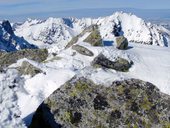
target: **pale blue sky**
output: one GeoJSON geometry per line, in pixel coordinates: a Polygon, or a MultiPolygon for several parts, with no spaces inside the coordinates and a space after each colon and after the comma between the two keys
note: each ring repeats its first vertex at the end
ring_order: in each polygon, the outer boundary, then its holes
{"type": "MultiPolygon", "coordinates": [[[[89,8],[93,9],[100,8],[129,8],[148,9],[170,9],[170,0],[0,0],[0,19],[4,18],[7,19],[20,19],[28,17],[36,17],[38,18],[52,16],[68,16],[63,14],[66,13],[67,10],[86,9],[86,10],[89,8]]],[[[69,14],[74,16],[74,12],[73,12],[69,14]]]]}

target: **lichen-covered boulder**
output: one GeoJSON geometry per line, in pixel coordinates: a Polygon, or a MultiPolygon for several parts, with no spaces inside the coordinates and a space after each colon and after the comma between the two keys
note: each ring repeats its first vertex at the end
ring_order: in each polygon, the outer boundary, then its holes
{"type": "Polygon", "coordinates": [[[102,41],[99,30],[98,31],[98,26],[96,25],[90,25],[89,27],[85,28],[82,32],[71,39],[68,43],[65,48],[69,48],[70,47],[78,42],[79,38],[83,37],[86,33],[91,33],[84,41],[89,43],[94,46],[101,46],[102,45],[102,41]]]}
{"type": "Polygon", "coordinates": [[[162,93],[153,84],[136,79],[132,79],[121,81],[117,81],[113,82],[110,86],[98,85],[87,79],[83,78],[76,78],[76,77],[66,83],[58,89],[51,94],[39,107],[35,113],[33,117],[32,122],[29,128],[169,128],[170,124],[170,96],[162,93]]]}
{"type": "Polygon", "coordinates": [[[17,62],[17,60],[24,58],[25,58],[39,62],[41,62],[45,60],[46,60],[46,59],[48,56],[48,51],[45,49],[23,49],[25,50],[21,50],[13,52],[4,52],[0,54],[0,66],[1,68],[6,67],[7,67],[12,64],[17,62]]]}
{"type": "Polygon", "coordinates": [[[116,37],[116,47],[121,50],[126,50],[128,47],[128,42],[127,38],[126,38],[123,36],[118,36],[120,37],[116,37]]]}
{"type": "Polygon", "coordinates": [[[110,68],[115,70],[118,71],[127,72],[131,66],[132,66],[133,62],[130,62],[127,60],[119,57],[114,60],[116,61],[112,61],[107,58],[102,54],[100,54],[95,58],[94,59],[92,63],[93,66],[96,67],[110,68]]]}
{"type": "Polygon", "coordinates": [[[93,28],[90,34],[90,35],[83,41],[89,43],[93,46],[102,46],[103,45],[102,42],[102,38],[98,29],[98,26],[93,26],[93,28]]]}
{"type": "Polygon", "coordinates": [[[93,52],[86,48],[82,46],[78,45],[74,45],[73,44],[72,49],[83,55],[89,56],[93,56],[94,55],[93,52]]]}
{"type": "Polygon", "coordinates": [[[34,66],[27,61],[23,61],[22,65],[21,66],[17,68],[20,74],[23,75],[29,75],[33,77],[34,76],[39,73],[40,73],[44,72],[40,69],[34,66]]]}

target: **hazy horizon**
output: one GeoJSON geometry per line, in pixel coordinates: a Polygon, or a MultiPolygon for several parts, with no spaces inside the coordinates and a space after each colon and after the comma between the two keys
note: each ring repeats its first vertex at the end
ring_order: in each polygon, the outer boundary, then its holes
{"type": "Polygon", "coordinates": [[[95,0],[42,0],[28,0],[1,0],[0,5],[0,20],[7,19],[13,22],[26,20],[27,18],[38,19],[45,19],[49,17],[76,17],[80,18],[85,17],[95,17],[111,15],[113,12],[118,11],[130,12],[133,13],[138,16],[145,19],[152,18],[159,19],[159,18],[163,19],[170,18],[170,0],[163,0],[165,1],[159,0],[144,0],[140,1],[132,0],[121,0],[117,1],[113,0],[107,0],[103,1],[95,0]]]}
{"type": "Polygon", "coordinates": [[[21,22],[27,20],[28,18],[35,19],[42,19],[42,20],[46,19],[50,17],[54,17],[58,18],[58,17],[62,18],[69,17],[75,17],[80,18],[87,17],[94,18],[106,16],[110,15],[117,11],[122,11],[127,13],[131,13],[137,15],[137,16],[142,18],[146,20],[170,20],[170,9],[146,9],[128,8],[99,8],[93,9],[95,8],[90,8],[88,9],[71,9],[63,11],[51,11],[35,13],[31,13],[14,15],[0,15],[0,17],[1,21],[5,19],[9,20],[12,22],[21,22]]]}

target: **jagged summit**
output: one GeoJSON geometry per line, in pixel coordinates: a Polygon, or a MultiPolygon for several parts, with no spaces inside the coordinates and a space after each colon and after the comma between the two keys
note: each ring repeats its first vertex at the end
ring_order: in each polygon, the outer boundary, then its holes
{"type": "Polygon", "coordinates": [[[114,13],[110,16],[104,17],[100,17],[96,19],[86,18],[79,19],[75,18],[53,18],[51,17],[46,20],[32,20],[30,19],[22,24],[16,26],[15,31],[16,35],[21,36],[23,36],[28,42],[32,42],[40,47],[52,47],[50,46],[51,44],[54,48],[53,43],[57,48],[61,49],[64,48],[67,44],[72,38],[73,37],[81,33],[83,30],[91,25],[95,24],[99,25],[99,29],[102,37],[105,40],[112,40],[114,41],[116,36],[119,35],[123,35],[131,42],[146,44],[152,45],[167,46],[168,46],[169,42],[169,34],[166,30],[159,26],[149,23],[147,23],[142,19],[132,14],[125,13],[121,12],[117,12],[115,13],[114,13]]]}
{"type": "Polygon", "coordinates": [[[5,31],[11,35],[14,35],[14,33],[11,26],[10,22],[8,20],[4,20],[2,23],[2,27],[3,27],[5,31]]]}
{"type": "Polygon", "coordinates": [[[20,37],[15,35],[10,23],[8,20],[4,20],[0,25],[0,51],[8,51],[6,52],[15,51],[20,49],[33,48],[37,48],[36,46],[27,42],[22,36],[20,37]]]}

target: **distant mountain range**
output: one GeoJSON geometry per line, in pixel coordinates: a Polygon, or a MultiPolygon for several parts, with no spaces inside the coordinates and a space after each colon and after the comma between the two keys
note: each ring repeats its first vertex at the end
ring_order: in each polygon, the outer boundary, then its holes
{"type": "Polygon", "coordinates": [[[49,18],[45,20],[29,19],[22,23],[15,23],[10,25],[9,21],[5,20],[0,24],[0,50],[9,52],[10,51],[14,51],[27,48],[37,48],[35,47],[44,48],[50,48],[56,51],[61,51],[59,50],[64,49],[69,42],[74,37],[78,35],[87,28],[92,25],[97,25],[99,28],[100,34],[104,42],[105,41],[115,41],[115,31],[120,30],[116,33],[119,33],[127,38],[129,42],[133,42],[137,43],[154,45],[165,46],[169,46],[170,36],[170,31],[161,26],[149,23],[138,17],[130,13],[116,12],[109,16],[96,18],[49,18]]]}
{"type": "Polygon", "coordinates": [[[134,15],[126,13],[120,12],[116,12],[111,15],[106,17],[92,18],[80,18],[82,19],[74,18],[49,18],[46,20],[29,19],[23,23],[21,24],[14,24],[15,34],[20,37],[24,36],[24,39],[33,44],[41,48],[43,47],[48,48],[56,49],[60,50],[65,48],[65,47],[71,39],[79,34],[85,29],[90,26],[95,24],[99,26],[100,33],[102,37],[103,40],[112,41],[116,40],[115,39],[114,30],[115,32],[116,28],[120,27],[120,33],[122,34],[131,42],[146,44],[164,46],[168,46],[169,44],[170,36],[169,38],[170,33],[169,31],[164,28],[164,27],[145,22],[144,20],[134,15]]]}

